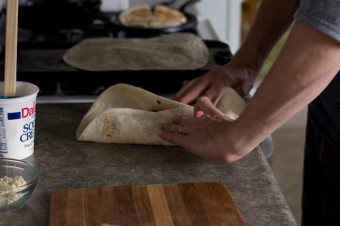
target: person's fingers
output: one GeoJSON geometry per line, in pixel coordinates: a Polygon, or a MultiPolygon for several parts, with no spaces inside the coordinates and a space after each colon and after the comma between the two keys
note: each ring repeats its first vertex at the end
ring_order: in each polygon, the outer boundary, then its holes
{"type": "Polygon", "coordinates": [[[185,125],[174,123],[167,123],[162,125],[162,130],[172,133],[178,133],[182,135],[186,135],[187,134],[185,129],[185,125]]]}
{"type": "Polygon", "coordinates": [[[177,117],[172,120],[172,122],[176,124],[181,124],[183,120],[183,118],[181,117],[177,117]]]}
{"type": "Polygon", "coordinates": [[[185,93],[187,92],[187,90],[191,88],[194,83],[195,85],[196,80],[200,79],[198,78],[194,78],[196,79],[193,79],[189,81],[185,82],[179,91],[175,94],[175,98],[181,96],[185,93]]]}
{"type": "Polygon", "coordinates": [[[208,97],[202,96],[204,97],[200,97],[194,107],[194,116],[197,118],[201,117],[201,116],[206,114],[211,115],[215,115],[215,114],[219,115],[223,115],[223,113],[217,109],[208,97]]]}
{"type": "Polygon", "coordinates": [[[206,89],[205,93],[202,95],[208,97],[209,99],[213,101],[217,99],[217,98],[224,86],[225,85],[220,84],[222,85],[216,86],[217,85],[210,87],[207,91],[206,89]]]}
{"type": "Polygon", "coordinates": [[[193,119],[194,118],[190,118],[179,116],[180,117],[176,117],[172,119],[172,123],[179,124],[187,125],[188,124],[192,123],[193,119]]]}
{"type": "Polygon", "coordinates": [[[179,129],[180,125],[178,124],[171,123],[167,123],[162,125],[162,129],[168,131],[168,132],[177,133],[179,132],[179,129]]]}
{"type": "Polygon", "coordinates": [[[181,88],[175,95],[174,99],[177,101],[188,104],[189,103],[193,101],[205,91],[209,84],[208,83],[205,78],[200,77],[190,81],[181,88]]]}
{"type": "Polygon", "coordinates": [[[183,134],[177,133],[173,133],[166,130],[161,130],[159,134],[159,137],[168,142],[179,146],[184,146],[184,145],[186,142],[186,138],[187,136],[183,134]]]}

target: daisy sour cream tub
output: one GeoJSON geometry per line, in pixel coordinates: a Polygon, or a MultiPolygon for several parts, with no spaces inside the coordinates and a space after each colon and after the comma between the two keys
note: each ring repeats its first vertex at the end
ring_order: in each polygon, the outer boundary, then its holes
{"type": "Polygon", "coordinates": [[[36,109],[36,100],[39,89],[37,86],[31,83],[18,81],[16,85],[16,97],[3,97],[3,87],[4,83],[0,81],[0,153],[0,157],[16,159],[23,159],[32,155],[34,150],[34,144],[36,109]]]}

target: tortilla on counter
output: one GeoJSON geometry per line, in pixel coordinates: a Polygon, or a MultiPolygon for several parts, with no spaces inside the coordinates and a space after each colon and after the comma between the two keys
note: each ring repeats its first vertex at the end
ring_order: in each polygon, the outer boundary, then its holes
{"type": "MultiPolygon", "coordinates": [[[[185,104],[162,97],[140,88],[125,84],[117,84],[105,90],[97,99],[83,118],[78,127],[76,133],[76,137],[78,141],[86,141],[104,143],[136,144],[159,145],[173,145],[159,138],[159,133],[161,129],[161,125],[169,121],[178,116],[188,118],[193,118],[193,107],[185,104]]],[[[247,104],[243,100],[231,87],[226,87],[221,93],[215,104],[223,112],[232,119],[236,119],[241,113],[247,104]]]]}
{"type": "Polygon", "coordinates": [[[105,71],[128,70],[192,70],[200,68],[207,64],[209,57],[209,52],[207,47],[201,39],[195,35],[190,33],[176,33],[150,38],[128,38],[124,39],[110,38],[100,38],[86,39],[67,50],[63,56],[63,60],[69,65],[75,68],[90,71],[105,71]]]}

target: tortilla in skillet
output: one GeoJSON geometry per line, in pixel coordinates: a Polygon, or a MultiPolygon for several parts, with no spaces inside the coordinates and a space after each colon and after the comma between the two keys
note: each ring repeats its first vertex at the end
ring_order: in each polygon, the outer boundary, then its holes
{"type": "Polygon", "coordinates": [[[122,12],[119,16],[119,21],[125,26],[132,27],[155,28],[164,28],[178,26],[187,22],[187,19],[184,13],[180,12],[179,10],[162,5],[156,5],[153,11],[150,6],[144,4],[140,5],[134,6],[122,12]]]}
{"type": "Polygon", "coordinates": [[[141,5],[138,5],[130,8],[122,12],[119,16],[119,20],[122,24],[126,26],[139,27],[148,27],[149,20],[150,20],[152,16],[152,12],[150,6],[145,4],[141,5]]]}

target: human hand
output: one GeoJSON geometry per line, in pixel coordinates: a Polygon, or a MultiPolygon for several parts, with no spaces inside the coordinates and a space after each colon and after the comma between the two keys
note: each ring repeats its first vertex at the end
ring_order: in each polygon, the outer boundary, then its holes
{"type": "Polygon", "coordinates": [[[230,63],[222,67],[214,69],[195,79],[191,80],[182,87],[175,95],[174,99],[180,102],[188,104],[193,101],[200,96],[204,96],[208,97],[212,101],[216,99],[224,86],[230,86],[233,88],[243,97],[249,92],[253,85],[256,74],[257,73],[245,67],[241,66],[237,66],[232,63],[230,63]]]}
{"type": "Polygon", "coordinates": [[[162,130],[159,135],[163,139],[169,142],[182,147],[186,150],[198,156],[216,161],[231,163],[241,158],[249,152],[235,148],[235,137],[233,137],[232,120],[216,108],[210,100],[206,97],[200,97],[194,108],[195,118],[191,119],[175,118],[173,121],[163,125],[162,130]]]}

